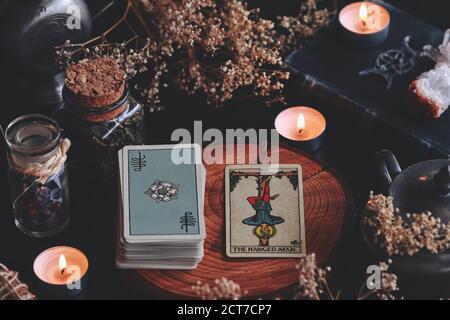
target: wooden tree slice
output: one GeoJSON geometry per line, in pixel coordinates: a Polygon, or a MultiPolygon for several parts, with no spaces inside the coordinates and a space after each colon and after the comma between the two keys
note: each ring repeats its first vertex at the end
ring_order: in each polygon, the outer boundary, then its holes
{"type": "MultiPolygon", "coordinates": [[[[299,259],[280,258],[276,259],[268,258],[228,258],[225,254],[224,209],[224,171],[226,164],[206,165],[205,217],[207,237],[204,245],[205,253],[203,260],[195,270],[189,271],[165,270],[141,270],[137,273],[151,285],[175,297],[194,298],[195,294],[191,287],[199,281],[206,283],[211,283],[216,279],[224,277],[239,284],[244,297],[274,296],[293,286],[298,283],[298,272],[295,267],[299,259]]],[[[305,155],[286,147],[280,147],[279,160],[281,164],[301,164],[303,173],[306,240],[306,253],[315,253],[318,263],[322,265],[328,263],[335,248],[342,235],[344,228],[345,217],[349,210],[350,197],[338,177],[330,170],[305,155]]],[[[235,157],[234,163],[248,163],[248,151],[244,159],[235,157]]],[[[231,165],[232,153],[224,151],[227,156],[227,163],[231,165]]]]}

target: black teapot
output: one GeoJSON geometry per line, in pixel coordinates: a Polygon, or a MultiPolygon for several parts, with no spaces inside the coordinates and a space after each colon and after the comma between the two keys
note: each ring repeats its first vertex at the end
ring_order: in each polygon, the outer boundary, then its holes
{"type": "Polygon", "coordinates": [[[62,100],[61,92],[62,88],[63,76],[57,74],[55,63],[55,47],[62,44],[67,40],[77,43],[85,41],[89,38],[91,30],[91,16],[86,3],[82,0],[16,0],[3,2],[0,12],[0,44],[2,48],[2,57],[5,66],[10,67],[10,77],[17,77],[11,80],[26,87],[27,95],[33,104],[59,104],[62,100]]]}
{"type": "MultiPolygon", "coordinates": [[[[409,167],[402,171],[402,170],[396,158],[391,151],[384,150],[377,153],[377,165],[378,173],[382,181],[382,188],[386,194],[392,196],[394,200],[394,206],[399,209],[399,214],[430,212],[433,216],[441,219],[443,223],[450,223],[450,159],[445,159],[431,160],[417,163],[409,167]]],[[[450,252],[446,252],[441,254],[433,254],[426,252],[420,252],[412,256],[398,256],[392,257],[395,266],[404,271],[415,274],[450,274],[450,252]]],[[[371,248],[380,256],[387,258],[382,249],[377,247],[369,238],[363,228],[364,238],[371,248]]]]}

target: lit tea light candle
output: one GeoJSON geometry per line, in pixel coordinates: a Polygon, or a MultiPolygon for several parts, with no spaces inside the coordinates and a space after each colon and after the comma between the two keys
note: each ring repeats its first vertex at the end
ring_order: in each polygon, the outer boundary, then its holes
{"type": "Polygon", "coordinates": [[[281,112],[277,117],[275,121],[275,127],[278,133],[283,137],[296,144],[300,148],[306,151],[313,152],[317,150],[321,147],[326,128],[326,121],[323,115],[318,111],[309,107],[298,106],[289,108],[281,112]]]}
{"type": "Polygon", "coordinates": [[[339,22],[341,26],[342,32],[346,39],[357,45],[365,47],[371,47],[379,44],[385,40],[389,33],[390,17],[389,13],[385,8],[378,4],[369,2],[357,2],[348,5],[342,9],[339,15],[339,22]]]}
{"type": "Polygon", "coordinates": [[[33,268],[34,272],[39,280],[39,286],[44,297],[57,298],[61,299],[64,298],[75,297],[79,295],[84,291],[87,281],[87,274],[89,265],[87,257],[78,249],[70,247],[59,246],[48,249],[38,255],[34,262],[33,268]]]}

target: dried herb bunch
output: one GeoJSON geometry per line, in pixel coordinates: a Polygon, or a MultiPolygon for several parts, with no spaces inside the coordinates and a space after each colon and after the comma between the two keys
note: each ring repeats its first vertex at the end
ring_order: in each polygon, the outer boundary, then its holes
{"type": "Polygon", "coordinates": [[[399,214],[399,210],[394,208],[393,198],[382,195],[375,195],[371,193],[365,209],[365,216],[363,222],[372,231],[375,243],[386,250],[388,255],[413,255],[421,250],[426,250],[434,254],[441,253],[450,248],[450,224],[445,224],[438,218],[433,217],[430,212],[408,214],[404,217],[399,214]]]}
{"type": "Polygon", "coordinates": [[[298,17],[288,18],[280,18],[279,30],[283,30],[283,34],[278,34],[272,21],[261,18],[258,10],[250,10],[242,0],[128,0],[127,8],[120,20],[101,35],[82,44],[66,43],[57,50],[57,63],[63,69],[69,64],[83,58],[106,56],[113,58],[123,67],[137,92],[139,92],[151,111],[162,107],[160,96],[163,87],[172,86],[188,94],[204,96],[208,104],[215,106],[221,106],[232,99],[255,98],[269,105],[283,102],[282,90],[289,74],[283,67],[280,51],[283,46],[287,50],[301,43],[296,39],[309,37],[326,24],[331,15],[326,11],[315,9],[315,0],[308,0],[298,17]],[[122,44],[109,43],[107,39],[115,29],[123,25],[128,29],[132,36],[122,44]],[[138,25],[131,23],[133,19],[138,25]]]}

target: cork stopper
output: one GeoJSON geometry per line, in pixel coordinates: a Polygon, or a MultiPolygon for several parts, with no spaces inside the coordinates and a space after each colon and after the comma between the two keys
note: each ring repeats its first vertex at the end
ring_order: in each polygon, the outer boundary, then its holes
{"type": "Polygon", "coordinates": [[[89,108],[100,108],[111,105],[118,101],[123,96],[125,89],[126,77],[125,73],[120,67],[114,59],[110,58],[97,58],[93,59],[84,59],[75,64],[70,65],[66,71],[65,86],[68,91],[76,102],[81,106],[89,108]]]}

